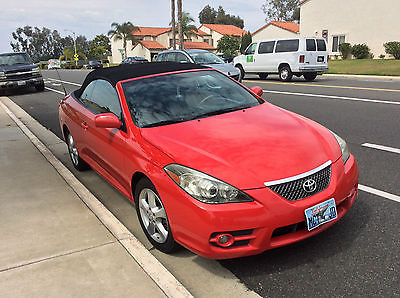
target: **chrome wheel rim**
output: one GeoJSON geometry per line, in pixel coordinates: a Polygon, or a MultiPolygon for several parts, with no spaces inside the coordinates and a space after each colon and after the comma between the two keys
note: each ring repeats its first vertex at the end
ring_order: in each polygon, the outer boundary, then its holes
{"type": "Polygon", "coordinates": [[[72,162],[76,165],[78,164],[79,158],[78,152],[75,146],[73,138],[71,135],[68,135],[68,146],[69,152],[72,162]]]}
{"type": "Polygon", "coordinates": [[[239,79],[237,80],[241,81],[243,77],[241,69],[239,67],[235,67],[239,72],[239,79]]]}
{"type": "Polygon", "coordinates": [[[288,78],[289,73],[287,69],[283,69],[281,72],[281,77],[284,81],[285,80],[288,78]]]}
{"type": "Polygon", "coordinates": [[[153,240],[161,244],[166,242],[168,237],[168,222],[166,213],[163,205],[160,199],[156,193],[150,189],[146,188],[140,192],[139,199],[139,212],[144,226],[147,232],[153,240]]]}

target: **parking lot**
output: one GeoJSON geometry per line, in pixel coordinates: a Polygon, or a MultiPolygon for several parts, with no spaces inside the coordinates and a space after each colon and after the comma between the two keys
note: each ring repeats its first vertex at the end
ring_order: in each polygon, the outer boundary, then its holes
{"type": "MultiPolygon", "coordinates": [[[[247,87],[260,86],[264,91],[263,98],[275,105],[302,115],[322,124],[338,134],[346,140],[358,163],[360,174],[360,193],[351,211],[336,225],[315,237],[293,245],[269,251],[257,256],[221,261],[206,260],[183,249],[172,256],[165,255],[155,250],[150,250],[189,290],[196,279],[204,280],[204,292],[196,292],[194,296],[202,296],[210,293],[210,284],[222,282],[225,272],[231,272],[250,289],[265,297],[284,296],[379,296],[392,297],[400,295],[399,277],[400,273],[399,246],[400,179],[400,80],[327,76],[319,77],[311,84],[299,78],[290,83],[282,83],[275,76],[263,81],[249,75],[243,82],[247,87]]],[[[63,71],[58,74],[54,71],[42,71],[45,81],[45,91],[39,93],[22,90],[8,94],[11,99],[52,133],[62,138],[58,122],[58,103],[64,94],[63,85],[68,93],[78,88],[89,71],[63,71]]],[[[122,195],[93,171],[79,173],[72,168],[65,145],[60,142],[59,147],[64,146],[65,151],[54,151],[56,155],[97,198],[138,238],[150,249],[151,248],[139,226],[134,208],[122,195]]]]}

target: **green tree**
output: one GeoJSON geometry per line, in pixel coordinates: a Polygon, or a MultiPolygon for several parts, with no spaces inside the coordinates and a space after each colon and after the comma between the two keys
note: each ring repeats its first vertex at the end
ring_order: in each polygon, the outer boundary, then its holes
{"type": "Polygon", "coordinates": [[[65,46],[72,45],[73,41],[70,37],[62,38],[57,30],[51,30],[45,27],[41,28],[28,26],[23,26],[25,27],[17,28],[15,32],[12,32],[12,37],[14,41],[10,43],[13,51],[23,51],[28,53],[35,62],[43,60],[47,60],[53,58],[59,57],[62,53],[65,46]]]}
{"type": "Polygon", "coordinates": [[[393,41],[384,44],[385,52],[388,54],[393,55],[396,60],[399,60],[400,58],[400,42],[393,41]]]}
{"type": "Polygon", "coordinates": [[[214,8],[213,8],[209,5],[207,5],[200,11],[199,16],[199,20],[201,24],[214,24],[216,19],[217,13],[214,8]]]}
{"type": "Polygon", "coordinates": [[[108,35],[112,38],[116,39],[117,40],[122,40],[123,44],[124,54],[126,58],[127,56],[127,41],[129,40],[133,42],[137,41],[136,40],[132,33],[139,30],[139,28],[128,21],[122,24],[117,24],[119,23],[113,22],[111,25],[112,30],[109,30],[108,35]]]}
{"type": "Polygon", "coordinates": [[[243,29],[244,27],[244,20],[242,19],[238,16],[231,15],[226,13],[222,6],[219,6],[217,11],[213,8],[208,5],[203,8],[203,9],[199,14],[199,20],[201,24],[218,24],[233,25],[243,29]]]}
{"type": "Polygon", "coordinates": [[[241,39],[240,52],[242,55],[247,48],[252,42],[252,36],[250,32],[249,32],[244,35],[243,35],[241,39]]]}
{"type": "Polygon", "coordinates": [[[224,56],[231,58],[235,57],[240,46],[240,41],[236,38],[230,35],[225,35],[218,41],[217,50],[217,51],[224,54],[224,56]]]}
{"type": "Polygon", "coordinates": [[[194,20],[190,15],[188,12],[183,12],[182,15],[182,30],[185,35],[189,37],[193,32],[191,31],[197,31],[197,29],[195,25],[194,24],[194,20]]]}
{"type": "Polygon", "coordinates": [[[266,0],[262,7],[263,12],[267,15],[266,22],[275,21],[294,21],[300,18],[300,13],[298,9],[299,0],[266,0]]]}
{"type": "Polygon", "coordinates": [[[89,57],[99,60],[106,59],[108,55],[109,56],[111,51],[111,47],[109,38],[106,35],[102,34],[101,35],[97,35],[89,44],[89,57]]]}

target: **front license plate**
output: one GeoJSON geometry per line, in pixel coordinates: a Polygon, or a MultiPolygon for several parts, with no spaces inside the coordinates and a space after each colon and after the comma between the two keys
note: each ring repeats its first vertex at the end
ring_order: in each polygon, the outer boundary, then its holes
{"type": "Polygon", "coordinates": [[[323,224],[333,220],[337,218],[337,212],[336,208],[335,199],[333,198],[309,208],[305,210],[305,214],[307,225],[308,231],[312,230],[323,224]]]}
{"type": "Polygon", "coordinates": [[[17,84],[19,86],[25,86],[26,85],[26,81],[18,81],[17,84]]]}

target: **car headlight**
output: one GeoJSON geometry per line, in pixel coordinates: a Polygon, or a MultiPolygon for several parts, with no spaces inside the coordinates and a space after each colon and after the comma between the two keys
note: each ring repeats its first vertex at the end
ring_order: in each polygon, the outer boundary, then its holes
{"type": "Polygon", "coordinates": [[[349,158],[350,157],[350,153],[347,144],[344,139],[343,139],[333,132],[331,130],[331,132],[336,139],[340,147],[342,153],[343,163],[345,164],[349,158]]]}
{"type": "Polygon", "coordinates": [[[36,67],[32,69],[32,72],[36,72],[35,73],[39,72],[39,67],[36,67]]]}
{"type": "Polygon", "coordinates": [[[164,167],[164,170],[173,181],[192,197],[204,203],[213,204],[248,202],[254,201],[253,199],[236,188],[222,181],[203,173],[181,165],[175,164],[171,164],[164,167]]]}

